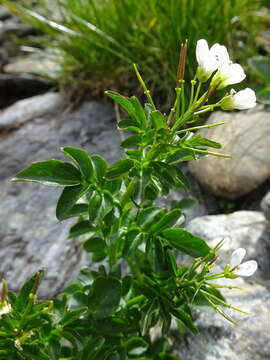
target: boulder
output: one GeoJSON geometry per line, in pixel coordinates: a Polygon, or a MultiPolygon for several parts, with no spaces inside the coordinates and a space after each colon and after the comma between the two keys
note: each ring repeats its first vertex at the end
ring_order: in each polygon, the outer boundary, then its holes
{"type": "Polygon", "coordinates": [[[270,220],[270,190],[263,198],[260,205],[261,205],[261,208],[264,213],[265,218],[268,220],[270,220]]]}
{"type": "Polygon", "coordinates": [[[251,313],[247,315],[230,309],[223,309],[238,322],[237,326],[231,324],[213,310],[207,307],[200,307],[199,311],[195,313],[196,323],[200,331],[197,335],[188,334],[184,339],[176,336],[174,343],[174,352],[183,359],[194,360],[264,360],[270,358],[270,274],[270,225],[261,212],[253,211],[239,211],[228,215],[212,215],[193,219],[188,225],[187,229],[197,235],[205,238],[210,246],[215,246],[221,239],[225,239],[224,245],[220,250],[216,268],[217,272],[224,267],[230,260],[231,253],[238,247],[244,247],[247,251],[246,259],[256,259],[259,267],[255,275],[250,278],[238,278],[234,280],[224,279],[219,280],[219,284],[241,286],[244,290],[232,289],[223,289],[222,292],[228,303],[251,313]]]}
{"type": "Polygon", "coordinates": [[[8,282],[10,288],[16,290],[22,285],[24,281],[39,269],[43,268],[47,271],[40,289],[40,295],[44,297],[50,297],[61,291],[65,285],[78,274],[80,268],[91,263],[89,257],[84,251],[79,241],[67,239],[68,231],[73,221],[58,222],[55,216],[55,210],[56,202],[61,190],[30,183],[11,183],[10,179],[18,172],[33,162],[54,158],[63,158],[59,152],[59,148],[66,145],[81,147],[92,153],[98,153],[102,155],[110,162],[117,160],[121,154],[120,148],[116,146],[120,141],[114,121],[114,112],[111,106],[95,102],[85,102],[76,110],[70,113],[65,111],[64,102],[61,96],[55,92],[27,99],[13,105],[0,114],[0,125],[2,132],[0,146],[0,177],[1,181],[0,194],[1,201],[0,212],[1,221],[0,228],[0,278],[5,278],[8,282]]]}
{"type": "Polygon", "coordinates": [[[261,107],[257,107],[251,110],[236,113],[232,112],[217,112],[208,119],[207,124],[212,124],[220,122],[226,122],[221,126],[200,130],[198,134],[221,143],[223,147],[219,152],[230,154],[233,159],[226,159],[210,156],[202,158],[197,161],[190,162],[189,167],[194,176],[215,195],[221,197],[231,199],[235,199],[247,194],[270,178],[270,163],[269,159],[270,149],[270,112],[268,112],[261,107]]]}

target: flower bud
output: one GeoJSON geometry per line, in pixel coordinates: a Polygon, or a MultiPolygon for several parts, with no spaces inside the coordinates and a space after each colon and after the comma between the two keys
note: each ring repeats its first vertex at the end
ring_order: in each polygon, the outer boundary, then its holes
{"type": "Polygon", "coordinates": [[[225,96],[222,100],[221,99],[220,105],[223,110],[231,110],[235,109],[242,110],[253,108],[256,104],[256,97],[255,93],[252,89],[248,88],[245,89],[238,92],[236,92],[233,88],[231,91],[230,95],[225,96]]]}

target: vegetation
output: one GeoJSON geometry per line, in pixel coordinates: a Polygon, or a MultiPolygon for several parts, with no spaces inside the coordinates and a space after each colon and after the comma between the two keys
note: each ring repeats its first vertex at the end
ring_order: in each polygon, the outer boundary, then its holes
{"type": "Polygon", "coordinates": [[[194,51],[196,40],[206,37],[211,43],[218,42],[228,46],[235,60],[245,65],[247,57],[257,54],[256,45],[256,35],[260,29],[261,19],[256,12],[265,2],[261,0],[209,0],[205,1],[197,0],[170,0],[166,1],[154,0],[147,1],[141,0],[125,0],[121,1],[113,0],[35,0],[19,0],[1,0],[14,12],[40,30],[45,36],[42,41],[43,45],[55,48],[61,52],[61,56],[56,60],[61,62],[61,72],[57,80],[63,85],[68,84],[68,90],[75,88],[78,95],[78,89],[91,89],[91,94],[99,94],[107,88],[111,88],[118,91],[123,90],[129,95],[137,86],[130,72],[133,63],[137,64],[143,73],[147,82],[155,93],[160,95],[159,102],[167,109],[173,95],[171,90],[175,85],[175,71],[177,67],[180,44],[190,38],[190,56],[187,61],[186,78],[190,81],[196,67],[195,62],[194,51]]]}
{"type": "Polygon", "coordinates": [[[219,107],[225,110],[239,107],[243,109],[253,106],[254,93],[246,95],[246,89],[236,93],[229,93],[216,103],[210,104],[214,92],[221,88],[242,80],[244,74],[240,65],[232,64],[224,47],[216,45],[209,50],[207,42],[201,39],[197,48],[199,61],[197,82],[193,80],[190,95],[186,98],[184,77],[187,48],[187,43],[181,49],[174,105],[167,115],[160,112],[136,67],[136,73],[148,101],[143,107],[136,96],[125,97],[113,91],[106,92],[126,113],[126,118],[117,123],[120,131],[127,131],[128,136],[120,143],[126,155],[110,165],[101,156],[73,147],[65,147],[60,150],[70,161],[51,160],[34,163],[17,174],[13,181],[30,181],[63,188],[56,207],[56,216],[61,221],[72,218],[77,220],[70,230],[70,238],[79,238],[83,247],[91,255],[93,263],[102,263],[96,270],[88,268],[81,270],[77,280],[55,299],[50,301],[38,301],[36,295],[43,273],[39,272],[25,284],[17,295],[7,291],[7,284],[3,280],[0,301],[0,359],[29,360],[177,360],[177,356],[170,354],[168,337],[173,319],[182,331],[198,331],[192,317],[192,307],[198,305],[211,307],[229,321],[235,323],[233,319],[226,313],[226,309],[241,310],[226,302],[218,289],[235,286],[218,284],[214,280],[225,278],[233,279],[239,276],[251,276],[257,268],[257,261],[251,260],[242,263],[246,251],[241,248],[234,251],[230,263],[216,272],[214,267],[222,241],[212,248],[201,238],[190,233],[183,228],[184,220],[181,203],[174,202],[171,207],[165,208],[157,205],[157,200],[168,195],[172,189],[189,189],[189,181],[178,165],[205,155],[230,157],[215,151],[222,145],[192,132],[197,129],[222,125],[223,123],[209,125],[193,126],[199,115],[219,107]],[[160,331],[160,337],[150,335],[153,329],[160,331]],[[205,92],[202,88],[202,81],[208,87],[205,92]],[[181,264],[177,256],[182,253],[181,264]]]}

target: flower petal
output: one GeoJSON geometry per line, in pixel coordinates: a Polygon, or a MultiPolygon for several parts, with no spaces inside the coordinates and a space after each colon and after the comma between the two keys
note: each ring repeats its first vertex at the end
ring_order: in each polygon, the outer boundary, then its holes
{"type": "Polygon", "coordinates": [[[217,43],[211,47],[209,52],[210,54],[210,55],[214,56],[217,62],[217,66],[220,66],[221,64],[225,65],[231,63],[228,52],[226,47],[217,43]]]}
{"type": "Polygon", "coordinates": [[[231,256],[230,265],[233,268],[239,265],[240,265],[246,254],[246,250],[243,248],[239,248],[235,250],[234,250],[231,256]]]}
{"type": "Polygon", "coordinates": [[[245,79],[246,76],[243,69],[241,65],[236,63],[235,64],[231,63],[229,64],[223,64],[219,67],[219,71],[221,75],[221,76],[225,78],[223,83],[223,87],[233,84],[239,83],[240,82],[245,79]]]}
{"type": "Polygon", "coordinates": [[[196,50],[196,57],[199,65],[202,66],[202,64],[208,56],[209,50],[208,44],[206,40],[205,39],[201,39],[197,41],[196,50]]]}
{"type": "Polygon", "coordinates": [[[256,97],[255,93],[252,89],[248,88],[245,89],[240,91],[233,95],[233,98],[234,108],[239,110],[243,110],[253,108],[255,105],[256,107],[256,97]]]}
{"type": "Polygon", "coordinates": [[[256,261],[254,260],[249,260],[251,261],[243,262],[245,263],[239,265],[237,268],[233,273],[236,275],[243,276],[248,276],[246,277],[253,275],[255,271],[256,271],[258,266],[256,261]]]}

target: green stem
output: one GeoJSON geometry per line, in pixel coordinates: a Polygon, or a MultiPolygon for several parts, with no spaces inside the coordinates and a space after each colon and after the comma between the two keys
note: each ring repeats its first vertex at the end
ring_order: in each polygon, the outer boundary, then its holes
{"type": "Polygon", "coordinates": [[[198,126],[185,129],[177,131],[176,130],[176,134],[179,134],[184,133],[190,131],[194,131],[206,128],[210,128],[221,125],[225,124],[225,122],[221,122],[219,123],[212,124],[206,125],[198,126]]]}
{"type": "Polygon", "coordinates": [[[150,92],[147,88],[145,83],[140,74],[136,65],[137,64],[133,64],[136,75],[144,91],[144,93],[146,96],[149,102],[154,108],[155,109],[156,109],[155,105],[151,96],[150,92]]]}
{"type": "Polygon", "coordinates": [[[223,158],[232,158],[232,156],[230,155],[223,154],[210,151],[198,149],[196,148],[185,146],[182,147],[188,150],[191,150],[198,153],[207,154],[223,158]]]}

